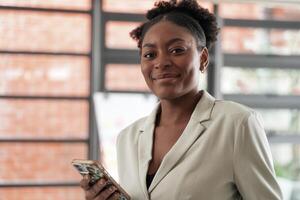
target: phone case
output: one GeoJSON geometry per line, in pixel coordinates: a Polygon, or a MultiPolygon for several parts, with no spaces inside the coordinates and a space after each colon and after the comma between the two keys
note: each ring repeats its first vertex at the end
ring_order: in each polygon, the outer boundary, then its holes
{"type": "Polygon", "coordinates": [[[94,160],[90,160],[74,159],[72,162],[72,164],[82,176],[87,175],[89,175],[91,178],[90,184],[93,184],[97,182],[100,178],[104,178],[112,183],[118,190],[113,196],[108,199],[111,200],[129,200],[131,199],[129,195],[126,192],[110,175],[105,169],[99,162],[94,160]]]}

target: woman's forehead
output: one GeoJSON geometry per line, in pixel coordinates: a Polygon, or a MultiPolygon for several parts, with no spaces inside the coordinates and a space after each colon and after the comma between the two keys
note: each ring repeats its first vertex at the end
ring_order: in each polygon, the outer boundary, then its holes
{"type": "Polygon", "coordinates": [[[143,40],[143,44],[148,43],[167,42],[170,40],[179,39],[176,41],[183,41],[190,42],[195,39],[188,29],[182,26],[177,25],[169,21],[162,21],[155,24],[151,27],[149,29],[146,33],[143,40]]]}

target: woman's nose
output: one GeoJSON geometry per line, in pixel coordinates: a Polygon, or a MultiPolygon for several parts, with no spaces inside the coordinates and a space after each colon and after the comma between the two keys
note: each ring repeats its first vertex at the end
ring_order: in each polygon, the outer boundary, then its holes
{"type": "Polygon", "coordinates": [[[160,68],[164,68],[172,66],[171,65],[171,61],[168,56],[160,55],[162,56],[158,56],[157,59],[157,61],[154,66],[156,69],[160,68]]]}
{"type": "Polygon", "coordinates": [[[155,65],[154,63],[154,68],[163,68],[171,66],[171,62],[170,58],[167,54],[166,52],[161,52],[161,53],[157,55],[155,65]]]}

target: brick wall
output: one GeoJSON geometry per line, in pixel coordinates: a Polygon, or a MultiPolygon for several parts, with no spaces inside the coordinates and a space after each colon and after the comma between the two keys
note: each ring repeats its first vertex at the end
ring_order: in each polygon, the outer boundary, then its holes
{"type": "Polygon", "coordinates": [[[80,138],[84,139],[88,137],[88,104],[84,101],[77,101],[39,100],[0,100],[0,119],[1,123],[0,130],[0,136],[6,138],[11,138],[13,137],[20,138],[80,138]]]}
{"type": "Polygon", "coordinates": [[[1,189],[0,187],[0,200],[82,200],[84,199],[84,195],[82,192],[80,188],[67,187],[55,188],[44,187],[40,188],[9,188],[1,189]]]}
{"type": "Polygon", "coordinates": [[[58,96],[60,95],[87,96],[89,91],[89,67],[89,60],[87,57],[61,56],[27,55],[18,55],[0,54],[0,93],[14,95],[44,95],[58,96]]]}
{"type": "MultiPolygon", "coordinates": [[[[85,158],[87,154],[87,146],[83,144],[47,143],[0,143],[0,163],[2,163],[0,167],[0,173],[1,181],[14,182],[31,181],[46,182],[44,181],[53,182],[57,182],[78,181],[80,177],[71,164],[72,159],[77,158],[85,158]]],[[[2,196],[0,192],[0,197],[2,196]]]]}
{"type": "Polygon", "coordinates": [[[89,15],[83,14],[67,14],[43,12],[20,11],[8,10],[0,10],[0,31],[1,39],[0,48],[7,50],[40,51],[50,51],[58,52],[62,51],[84,53],[90,50],[90,19],[89,15]]]}

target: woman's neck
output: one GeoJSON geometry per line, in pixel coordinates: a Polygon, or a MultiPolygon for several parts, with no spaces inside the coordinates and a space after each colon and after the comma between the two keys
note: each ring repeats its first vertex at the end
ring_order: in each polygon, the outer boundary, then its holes
{"type": "Polygon", "coordinates": [[[157,125],[162,126],[166,126],[171,125],[188,122],[197,104],[201,97],[203,92],[201,92],[203,91],[199,92],[188,94],[174,100],[161,100],[161,109],[159,114],[158,112],[157,125]]]}

